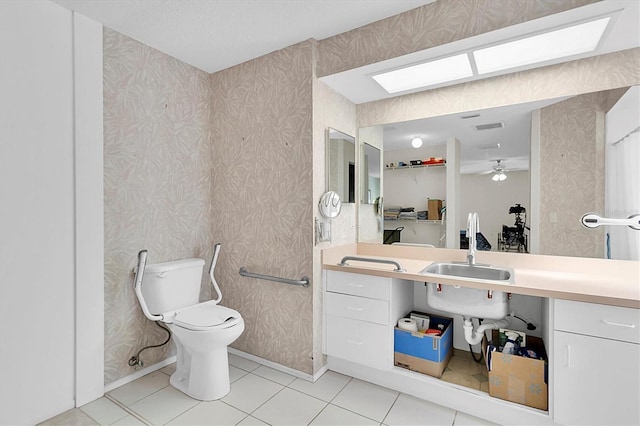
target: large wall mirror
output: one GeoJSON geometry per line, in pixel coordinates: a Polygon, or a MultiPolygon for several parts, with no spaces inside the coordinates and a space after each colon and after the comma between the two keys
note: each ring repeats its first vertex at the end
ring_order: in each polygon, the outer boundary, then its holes
{"type": "Polygon", "coordinates": [[[355,157],[356,153],[354,137],[330,127],[327,131],[327,191],[333,191],[337,193],[343,203],[355,203],[356,193],[356,180],[355,157]]]}
{"type": "MultiPolygon", "coordinates": [[[[494,250],[503,250],[586,257],[605,257],[606,229],[587,229],[580,224],[581,216],[591,211],[605,212],[605,174],[604,159],[605,145],[614,143],[605,136],[607,113],[630,88],[622,88],[467,112],[375,126],[384,135],[382,145],[385,162],[402,158],[405,162],[425,156],[438,158],[445,149],[447,138],[460,140],[460,200],[458,217],[445,219],[456,221],[460,230],[465,228],[467,212],[479,212],[481,231],[494,250]],[[518,247],[518,240],[508,240],[503,227],[516,228],[523,224],[526,247],[518,247]],[[420,153],[411,147],[411,139],[420,135],[424,143],[420,153]],[[504,248],[505,243],[515,246],[504,248]]],[[[408,203],[399,207],[423,209],[422,201],[414,206],[416,199],[426,199],[429,195],[442,193],[438,187],[443,185],[443,173],[416,168],[400,172],[412,174],[407,183],[393,188],[387,187],[395,180],[383,178],[385,194],[393,193],[397,204],[408,203]],[[411,178],[416,182],[422,179],[433,184],[410,185],[411,178]],[[409,191],[419,191],[418,197],[409,191]]],[[[399,222],[404,225],[402,242],[430,244],[441,247],[442,229],[428,221],[384,222],[384,228],[395,229],[399,222]]],[[[639,162],[640,158],[624,160],[620,161],[639,162]]],[[[383,173],[399,173],[385,168],[383,173]]]]}

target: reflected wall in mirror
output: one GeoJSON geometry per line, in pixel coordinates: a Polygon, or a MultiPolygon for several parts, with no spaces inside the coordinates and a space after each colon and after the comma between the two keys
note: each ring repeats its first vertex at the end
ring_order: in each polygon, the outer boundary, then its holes
{"type": "Polygon", "coordinates": [[[355,138],[330,127],[327,131],[327,191],[333,191],[338,194],[343,203],[355,203],[356,194],[355,143],[355,138]]]}
{"type": "Polygon", "coordinates": [[[362,185],[362,204],[375,204],[378,202],[381,195],[381,184],[382,180],[381,173],[381,153],[380,149],[365,142],[363,146],[362,168],[363,172],[362,185]]]}
{"type": "Polygon", "coordinates": [[[358,208],[358,242],[382,242],[383,230],[382,215],[380,210],[382,207],[382,199],[384,195],[384,176],[380,174],[382,159],[383,134],[383,130],[382,126],[373,126],[358,130],[358,141],[360,153],[359,160],[359,173],[362,181],[367,181],[367,185],[360,185],[359,203],[358,208]],[[379,192],[374,198],[373,193],[369,193],[370,185],[368,179],[370,165],[375,167],[375,162],[368,156],[371,155],[371,148],[375,148],[378,152],[377,157],[377,164],[378,172],[372,174],[379,177],[378,184],[379,192]],[[365,150],[370,150],[366,157],[367,167],[363,166],[365,159],[365,150]],[[379,204],[374,204],[377,197],[380,197],[379,204]]]}

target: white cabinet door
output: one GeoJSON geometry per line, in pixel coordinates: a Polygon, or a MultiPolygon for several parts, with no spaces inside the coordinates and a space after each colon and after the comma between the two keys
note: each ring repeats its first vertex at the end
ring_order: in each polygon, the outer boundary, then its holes
{"type": "Polygon", "coordinates": [[[554,379],[555,423],[567,425],[605,425],[640,424],[640,345],[624,342],[558,331],[554,331],[554,379]]]}
{"type": "Polygon", "coordinates": [[[392,363],[392,355],[391,332],[388,326],[380,325],[362,321],[327,315],[327,335],[326,354],[367,366],[382,370],[388,370],[392,363]]]}

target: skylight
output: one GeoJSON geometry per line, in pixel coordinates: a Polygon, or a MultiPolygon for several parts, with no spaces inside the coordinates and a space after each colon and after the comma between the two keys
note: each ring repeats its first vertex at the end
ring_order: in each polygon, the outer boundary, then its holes
{"type": "Polygon", "coordinates": [[[596,49],[611,19],[612,18],[609,16],[549,31],[487,47],[467,50],[466,52],[443,58],[373,75],[372,78],[390,94],[447,83],[494,72],[501,71],[586,53],[596,49]],[[475,62],[473,69],[470,58],[475,62]]]}
{"type": "Polygon", "coordinates": [[[388,93],[395,93],[420,87],[430,86],[441,83],[457,80],[464,78],[473,76],[473,74],[467,54],[462,54],[399,69],[372,76],[388,93]]]}
{"type": "Polygon", "coordinates": [[[592,51],[596,48],[611,18],[607,17],[601,19],[513,41],[473,51],[475,61],[479,74],[483,74],[564,57],[592,51]]]}

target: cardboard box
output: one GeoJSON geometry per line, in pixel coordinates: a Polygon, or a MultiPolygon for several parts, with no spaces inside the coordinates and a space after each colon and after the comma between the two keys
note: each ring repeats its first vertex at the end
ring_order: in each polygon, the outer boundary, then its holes
{"type": "MultiPolygon", "coordinates": [[[[517,355],[504,354],[496,351],[487,356],[488,343],[485,336],[482,346],[489,373],[489,392],[490,396],[525,405],[542,410],[548,410],[548,379],[547,356],[542,339],[527,335],[527,348],[535,351],[542,359],[527,358],[517,355]]],[[[499,330],[492,330],[492,342],[499,342],[499,330]]]]}
{"type": "Polygon", "coordinates": [[[396,327],[394,331],[394,365],[411,370],[436,377],[441,377],[447,365],[453,354],[453,320],[449,318],[440,317],[428,314],[421,314],[430,316],[430,327],[435,330],[440,323],[444,326],[444,330],[440,336],[433,336],[422,333],[405,330],[396,327]]]}
{"type": "Polygon", "coordinates": [[[442,209],[442,200],[436,199],[428,199],[427,204],[428,220],[440,220],[441,218],[440,210],[442,209]]]}

